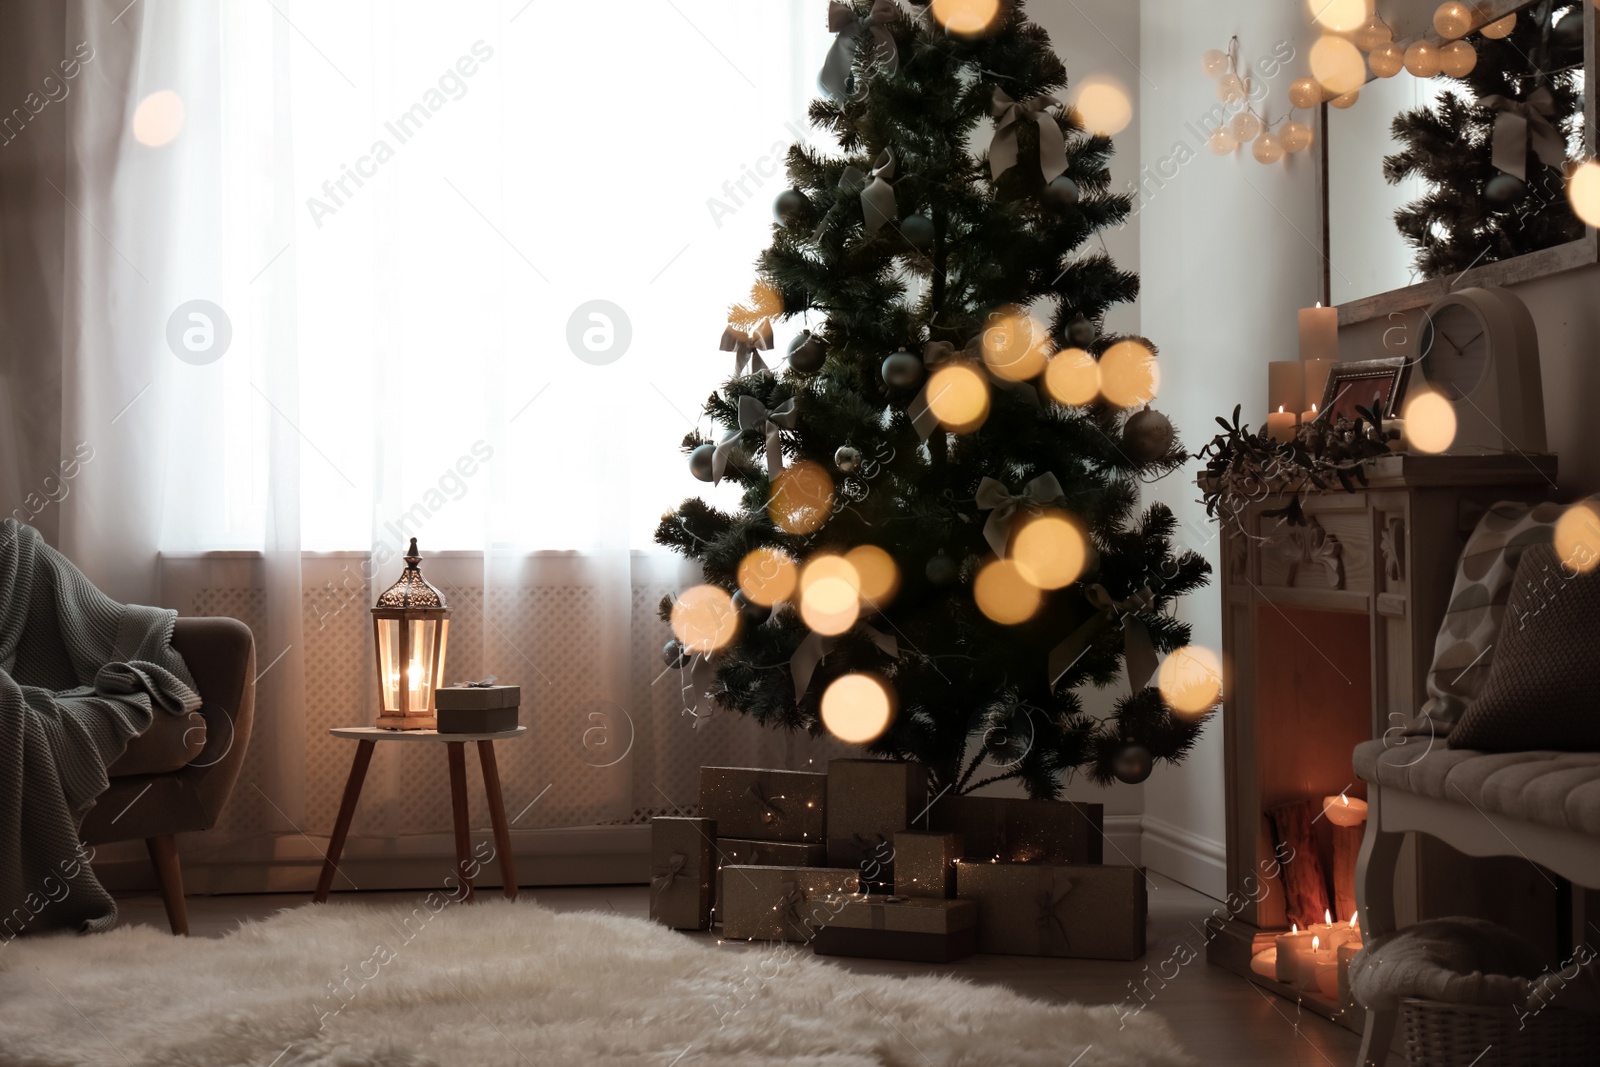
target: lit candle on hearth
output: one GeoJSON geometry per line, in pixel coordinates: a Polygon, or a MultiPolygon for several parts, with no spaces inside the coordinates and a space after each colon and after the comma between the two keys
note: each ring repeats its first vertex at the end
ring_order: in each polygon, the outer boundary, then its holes
{"type": "Polygon", "coordinates": [[[1298,313],[1300,356],[1303,361],[1321,360],[1334,361],[1338,360],[1338,312],[1336,308],[1324,308],[1319,301],[1313,309],[1300,309],[1298,313]]]}
{"type": "Polygon", "coordinates": [[[1269,436],[1276,441],[1285,442],[1291,441],[1295,438],[1297,418],[1296,413],[1285,411],[1281,404],[1276,412],[1269,414],[1267,426],[1269,436]]]}
{"type": "Polygon", "coordinates": [[[1352,799],[1342,793],[1336,796],[1328,796],[1324,798],[1324,813],[1332,825],[1346,827],[1357,827],[1366,821],[1368,813],[1367,802],[1358,798],[1352,799]]]}
{"type": "Polygon", "coordinates": [[[1277,950],[1276,965],[1276,977],[1279,982],[1292,985],[1299,981],[1301,966],[1313,948],[1314,935],[1308,931],[1300,931],[1297,925],[1293,925],[1290,933],[1277,935],[1274,942],[1277,950]]]}
{"type": "Polygon", "coordinates": [[[1313,987],[1330,998],[1338,996],[1338,966],[1336,954],[1333,949],[1314,937],[1310,961],[1308,980],[1301,983],[1302,987],[1308,989],[1313,987]]]}

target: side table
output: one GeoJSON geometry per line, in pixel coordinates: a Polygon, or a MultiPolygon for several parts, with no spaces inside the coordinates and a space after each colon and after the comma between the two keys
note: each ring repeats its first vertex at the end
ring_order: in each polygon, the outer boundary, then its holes
{"type": "Polygon", "coordinates": [[[330,735],[358,742],[314,898],[319,903],[327,901],[376,742],[444,743],[448,759],[458,874],[465,888],[465,902],[474,900],[472,883],[466,872],[471,861],[471,850],[464,747],[470,741],[477,745],[505,897],[516,900],[518,883],[514,872],[509,833],[493,746],[495,741],[517,738],[527,733],[526,725],[511,730],[488,733],[441,733],[436,730],[397,730],[372,727],[347,727],[330,729],[330,735]]]}

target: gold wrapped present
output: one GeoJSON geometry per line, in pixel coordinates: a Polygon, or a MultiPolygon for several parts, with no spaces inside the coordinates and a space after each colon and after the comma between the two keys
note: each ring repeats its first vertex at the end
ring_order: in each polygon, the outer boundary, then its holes
{"type": "Polygon", "coordinates": [[[716,842],[716,865],[715,906],[720,910],[722,899],[722,879],[721,868],[725,865],[745,865],[818,868],[827,866],[826,847],[824,843],[782,842],[729,838],[719,838],[716,842]]]}
{"type": "Polygon", "coordinates": [[[956,896],[956,877],[955,864],[962,856],[962,839],[959,834],[905,831],[893,835],[895,892],[898,896],[922,898],[949,898],[956,896]]]}
{"type": "Polygon", "coordinates": [[[649,909],[651,919],[676,929],[705,930],[710,926],[715,820],[705,818],[656,816],[651,821],[651,875],[649,909]]]}
{"type": "Polygon", "coordinates": [[[824,843],[828,776],[823,773],[747,768],[701,767],[700,810],[703,816],[716,819],[722,834],[730,838],[824,843]]]}
{"type": "Polygon", "coordinates": [[[976,951],[978,909],[974,901],[918,897],[853,895],[826,897],[820,902],[831,914],[826,925],[819,929],[812,945],[816,954],[943,963],[966,957],[976,951]]]}
{"type": "Polygon", "coordinates": [[[962,861],[956,865],[959,898],[977,901],[979,912],[978,951],[998,954],[1122,960],[1135,960],[1145,953],[1147,889],[1143,871],[1129,866],[1071,866],[962,861]]]}
{"type": "Polygon", "coordinates": [[[1005,863],[1096,864],[1104,862],[1103,805],[1074,802],[979,796],[946,796],[935,803],[931,811],[931,827],[937,831],[958,833],[962,836],[965,858],[1005,863]]]}
{"type": "Polygon", "coordinates": [[[817,928],[826,922],[830,914],[821,898],[853,894],[859,887],[858,872],[852,869],[811,868],[743,865],[725,865],[723,869],[723,898],[718,912],[724,938],[809,942],[817,928]]]}
{"type": "Polygon", "coordinates": [[[926,770],[921,763],[878,759],[836,759],[829,761],[828,776],[829,813],[827,841],[829,865],[835,867],[855,867],[862,872],[863,881],[873,890],[887,889],[892,883],[894,852],[892,840],[895,833],[911,828],[914,820],[925,815],[928,800],[926,770]]]}

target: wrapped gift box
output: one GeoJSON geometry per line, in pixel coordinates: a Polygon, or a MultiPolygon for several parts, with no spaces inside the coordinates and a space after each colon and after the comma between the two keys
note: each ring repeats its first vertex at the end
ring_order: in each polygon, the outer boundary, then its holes
{"type": "Polygon", "coordinates": [[[810,941],[817,927],[827,921],[830,914],[822,898],[854,894],[859,888],[859,874],[853,869],[812,868],[742,865],[726,865],[723,869],[723,898],[719,913],[723,937],[770,941],[810,941]]]}
{"type": "Polygon", "coordinates": [[[962,861],[957,864],[957,886],[960,897],[978,903],[978,950],[986,953],[1134,961],[1145,953],[1147,890],[1144,873],[1135,867],[1090,865],[1073,866],[962,861]]]}
{"type": "Polygon", "coordinates": [[[651,919],[677,929],[704,930],[710,925],[715,823],[713,819],[657,816],[651,820],[651,879],[649,905],[651,919]]]}
{"type": "Polygon", "coordinates": [[[862,872],[864,882],[873,890],[887,889],[893,882],[893,837],[897,832],[911,828],[913,820],[923,815],[927,804],[927,773],[922,763],[874,759],[833,759],[828,768],[829,821],[827,838],[829,866],[854,867],[862,872]]]}
{"type": "Polygon", "coordinates": [[[933,830],[957,833],[962,836],[965,859],[997,860],[1002,863],[1095,864],[1104,862],[1103,806],[1099,804],[997,797],[945,796],[934,805],[930,816],[933,830]]]}
{"type": "Polygon", "coordinates": [[[726,865],[795,867],[800,868],[821,868],[827,866],[826,847],[824,843],[782,842],[727,838],[717,839],[715,849],[716,872],[714,900],[719,913],[722,905],[722,867],[726,865]]]}
{"type": "Polygon", "coordinates": [[[971,900],[895,896],[863,898],[859,895],[823,898],[822,904],[832,913],[826,925],[818,930],[812,946],[816,954],[941,963],[948,963],[976,952],[979,907],[971,900]]]}
{"type": "Polygon", "coordinates": [[[729,838],[824,843],[828,777],[825,773],[725,767],[701,767],[700,810],[702,815],[717,820],[721,833],[729,838]]]}
{"type": "Polygon", "coordinates": [[[955,864],[962,856],[962,839],[959,834],[905,831],[893,835],[895,893],[900,896],[919,898],[949,898],[956,896],[956,875],[955,864]]]}
{"type": "Polygon", "coordinates": [[[488,733],[512,730],[519,724],[520,686],[453,686],[435,690],[437,728],[440,733],[488,733]]]}

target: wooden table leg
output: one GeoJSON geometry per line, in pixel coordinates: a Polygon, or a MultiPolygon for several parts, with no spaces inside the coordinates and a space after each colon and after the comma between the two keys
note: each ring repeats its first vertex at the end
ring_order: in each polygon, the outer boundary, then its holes
{"type": "Polygon", "coordinates": [[[514,869],[509,828],[505,814],[501,787],[492,740],[479,740],[477,744],[503,885],[504,894],[509,901],[517,899],[518,885],[514,869]]]}
{"type": "Polygon", "coordinates": [[[321,903],[327,900],[344,846],[375,746],[374,741],[360,739],[347,781],[336,821],[329,843],[314,898],[315,902],[321,903]]]}
{"type": "Polygon", "coordinates": [[[454,826],[455,849],[457,862],[456,873],[463,885],[462,902],[471,903],[474,898],[472,883],[468,873],[472,862],[471,855],[470,824],[466,780],[464,742],[446,742],[447,747],[454,826]]]}

